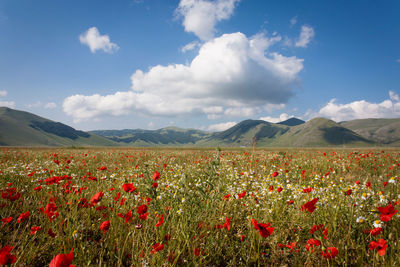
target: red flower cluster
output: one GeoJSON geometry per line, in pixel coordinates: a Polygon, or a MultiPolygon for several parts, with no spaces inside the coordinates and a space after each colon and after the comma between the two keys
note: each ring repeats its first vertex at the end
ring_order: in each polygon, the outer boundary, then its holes
{"type": "Polygon", "coordinates": [[[381,221],[386,222],[390,220],[392,216],[396,214],[398,211],[399,210],[395,210],[392,204],[390,203],[385,207],[377,207],[377,208],[380,213],[380,217],[381,221]]]}
{"type": "Polygon", "coordinates": [[[369,249],[372,250],[377,250],[380,257],[386,254],[386,250],[388,246],[387,243],[387,241],[383,239],[379,239],[376,241],[371,241],[369,245],[369,249]]]}
{"type": "Polygon", "coordinates": [[[50,261],[49,267],[71,267],[75,266],[71,264],[73,260],[73,249],[71,249],[70,253],[66,254],[59,254],[50,261]]]}
{"type": "Polygon", "coordinates": [[[10,265],[16,262],[16,256],[11,254],[11,252],[14,247],[8,246],[4,246],[4,247],[0,249],[0,265],[10,265]]]}
{"type": "Polygon", "coordinates": [[[303,211],[307,211],[311,213],[316,209],[316,206],[315,205],[319,199],[318,198],[314,198],[314,199],[308,202],[301,206],[302,210],[303,211]]]}
{"type": "Polygon", "coordinates": [[[270,227],[271,224],[269,223],[266,224],[262,223],[258,223],[257,220],[253,219],[252,218],[251,222],[256,230],[258,230],[260,235],[264,238],[265,238],[273,234],[274,228],[275,227],[270,227]]]}

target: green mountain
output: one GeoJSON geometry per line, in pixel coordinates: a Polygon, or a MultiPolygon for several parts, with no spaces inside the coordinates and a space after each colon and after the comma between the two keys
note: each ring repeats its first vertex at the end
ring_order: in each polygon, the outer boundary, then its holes
{"type": "Polygon", "coordinates": [[[400,119],[398,118],[396,119],[359,119],[339,123],[344,127],[350,129],[363,137],[374,141],[379,144],[390,145],[400,145],[400,119]]]}
{"type": "Polygon", "coordinates": [[[262,139],[264,145],[277,138],[289,130],[288,126],[271,123],[261,120],[245,120],[228,129],[224,131],[215,133],[209,137],[198,142],[197,145],[202,146],[251,146],[253,142],[254,138],[258,142],[262,139]]]}
{"type": "Polygon", "coordinates": [[[211,135],[208,133],[200,130],[190,129],[184,129],[176,127],[167,127],[162,129],[154,130],[131,129],[117,130],[102,130],[92,131],[91,133],[105,137],[109,138],[111,140],[126,146],[126,145],[133,146],[155,146],[159,145],[164,146],[183,146],[181,145],[191,146],[195,145],[195,143],[211,135]]]}
{"type": "Polygon", "coordinates": [[[27,112],[15,110],[4,107],[0,107],[0,145],[3,146],[110,146],[117,145],[117,143],[105,138],[81,131],[76,130],[71,127],[61,123],[52,121],[27,112]]]}
{"type": "Polygon", "coordinates": [[[131,146],[186,146],[209,147],[221,146],[238,147],[251,147],[254,143],[259,147],[293,147],[354,146],[375,146],[379,145],[400,146],[400,119],[372,119],[356,120],[338,123],[324,118],[315,118],[306,122],[295,118],[278,123],[271,123],[261,120],[245,120],[224,131],[211,133],[194,129],[184,129],[176,127],[168,127],[156,130],[131,129],[117,130],[102,130],[87,132],[77,130],[67,125],[49,120],[27,112],[14,110],[9,108],[0,107],[0,146],[131,146]]]}
{"type": "Polygon", "coordinates": [[[305,121],[295,118],[290,118],[286,120],[278,123],[279,124],[289,126],[295,126],[300,125],[304,123],[305,123],[305,121]]]}
{"type": "Polygon", "coordinates": [[[274,140],[270,145],[275,146],[304,147],[315,146],[339,146],[343,145],[354,146],[369,146],[374,145],[374,142],[365,138],[333,121],[325,118],[315,118],[305,123],[291,127],[289,131],[288,131],[278,139],[274,140]]]}

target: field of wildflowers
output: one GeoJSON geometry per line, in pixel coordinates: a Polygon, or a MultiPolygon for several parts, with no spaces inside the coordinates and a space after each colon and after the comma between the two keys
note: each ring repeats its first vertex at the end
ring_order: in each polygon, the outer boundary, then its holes
{"type": "Polygon", "coordinates": [[[271,150],[141,149],[32,149],[2,148],[0,152],[0,265],[31,266],[149,266],[191,265],[206,266],[308,265],[323,266],[350,265],[365,266],[369,265],[400,266],[400,223],[398,209],[399,200],[400,152],[394,149],[376,150],[337,149],[271,150]]]}

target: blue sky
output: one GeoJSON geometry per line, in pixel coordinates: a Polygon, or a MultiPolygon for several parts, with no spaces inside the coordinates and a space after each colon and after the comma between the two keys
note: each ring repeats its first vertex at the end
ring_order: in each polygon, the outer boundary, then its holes
{"type": "Polygon", "coordinates": [[[307,120],[314,117],[323,116],[337,121],[373,117],[400,117],[400,1],[334,1],[180,0],[68,0],[0,0],[0,105],[26,111],[85,130],[136,128],[155,129],[171,125],[208,130],[222,130],[248,118],[277,122],[293,116],[307,120]]]}

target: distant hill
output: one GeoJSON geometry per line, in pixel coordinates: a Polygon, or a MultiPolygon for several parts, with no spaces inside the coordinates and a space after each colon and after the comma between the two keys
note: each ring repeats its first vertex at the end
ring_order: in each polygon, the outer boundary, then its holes
{"type": "Polygon", "coordinates": [[[398,118],[396,119],[359,119],[340,123],[342,126],[352,130],[365,138],[375,141],[379,144],[390,145],[400,145],[400,119],[398,118]]]}
{"type": "Polygon", "coordinates": [[[0,146],[128,146],[132,147],[137,146],[143,147],[148,146],[182,146],[205,147],[225,146],[230,147],[250,147],[255,140],[257,147],[307,147],[340,146],[377,146],[381,145],[394,146],[400,146],[400,119],[369,119],[348,121],[339,123],[323,118],[315,118],[306,122],[296,118],[292,118],[279,123],[271,123],[261,120],[245,120],[224,131],[212,133],[194,129],[184,129],[176,127],[168,127],[156,130],[131,129],[117,130],[99,130],[87,132],[77,130],[67,125],[49,120],[27,112],[14,110],[9,108],[0,107],[0,146]]]}
{"type": "Polygon", "coordinates": [[[167,127],[162,129],[154,130],[147,130],[137,129],[131,130],[127,129],[121,130],[103,130],[91,131],[91,133],[105,137],[124,145],[137,146],[148,146],[161,145],[165,146],[186,145],[193,145],[200,140],[209,136],[210,136],[210,133],[198,130],[192,129],[184,129],[176,127],[167,127]]]}
{"type": "Polygon", "coordinates": [[[290,130],[278,139],[274,141],[271,145],[276,146],[302,147],[317,146],[339,146],[343,145],[358,146],[369,146],[374,145],[374,142],[365,138],[350,130],[331,120],[323,118],[315,118],[305,123],[291,127],[290,130]]]}
{"type": "Polygon", "coordinates": [[[105,138],[81,131],[76,130],[71,127],[61,123],[52,121],[38,116],[28,112],[20,111],[4,107],[0,107],[0,145],[3,146],[108,146],[117,145],[117,143],[105,138]]]}
{"type": "Polygon", "coordinates": [[[215,133],[209,137],[204,140],[199,141],[197,144],[203,146],[213,146],[217,145],[224,146],[251,146],[254,136],[257,140],[271,140],[276,138],[284,133],[289,130],[289,126],[275,124],[271,123],[261,120],[245,120],[226,130],[221,132],[215,133]]]}
{"type": "Polygon", "coordinates": [[[280,124],[288,126],[295,126],[300,125],[305,123],[305,121],[295,118],[288,118],[290,119],[277,123],[280,124]]]}

